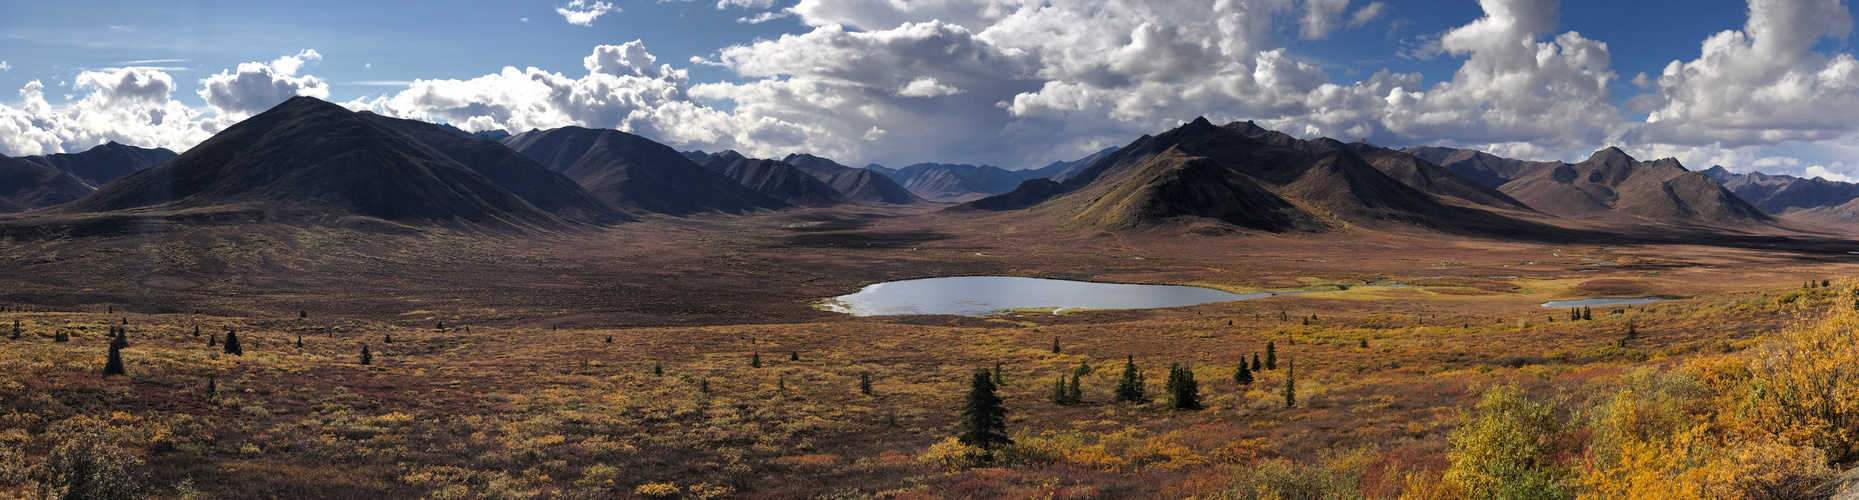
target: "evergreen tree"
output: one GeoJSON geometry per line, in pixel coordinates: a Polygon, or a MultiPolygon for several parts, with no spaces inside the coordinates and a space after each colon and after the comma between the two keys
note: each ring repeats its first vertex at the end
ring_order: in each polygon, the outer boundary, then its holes
{"type": "Polygon", "coordinates": [[[442,321],[437,322],[436,330],[441,333],[442,333],[447,329],[442,321]]]}
{"type": "Polygon", "coordinates": [[[662,362],[655,362],[653,368],[653,376],[663,376],[664,372],[662,362]]]}
{"type": "Polygon", "coordinates": [[[1359,347],[1364,349],[1369,348],[1369,346],[1368,342],[1365,337],[1364,339],[1359,339],[1359,347]]]}
{"type": "Polygon", "coordinates": [[[609,344],[613,343],[613,337],[612,335],[608,335],[605,339],[605,343],[609,344]]]}
{"type": "Polygon", "coordinates": [[[1251,385],[1254,381],[1254,376],[1247,363],[1243,361],[1238,365],[1234,375],[1235,384],[1244,386],[1251,385]]]}
{"type": "Polygon", "coordinates": [[[1263,366],[1260,360],[1259,354],[1256,352],[1254,352],[1252,358],[1250,365],[1250,371],[1257,372],[1262,370],[1263,366]]]}
{"type": "Polygon", "coordinates": [[[242,348],[236,335],[236,330],[228,330],[222,351],[226,354],[242,356],[243,352],[242,348]]]}
{"type": "Polygon", "coordinates": [[[800,359],[798,355],[798,350],[793,350],[790,354],[790,361],[799,361],[800,359]]]}
{"type": "Polygon", "coordinates": [[[19,320],[15,318],[11,331],[11,340],[20,340],[24,334],[19,320]]]}
{"type": "Polygon", "coordinates": [[[708,378],[700,380],[699,389],[700,393],[707,394],[711,391],[710,390],[708,378]]]}
{"type": "Polygon", "coordinates": [[[368,345],[364,344],[364,345],[359,358],[359,364],[364,365],[370,365],[373,357],[368,345]]]}
{"type": "Polygon", "coordinates": [[[130,346],[126,336],[127,327],[113,327],[113,333],[112,344],[121,348],[125,348],[130,346]]]}
{"type": "Polygon", "coordinates": [[[1295,377],[1294,364],[1293,362],[1288,367],[1284,392],[1286,409],[1295,407],[1296,401],[1295,377]]]}
{"type": "Polygon", "coordinates": [[[1637,338],[1637,331],[1635,325],[1630,321],[1628,325],[1627,324],[1626,338],[1631,339],[1637,338]]]}
{"type": "Polygon", "coordinates": [[[197,324],[193,326],[193,336],[198,337],[200,336],[200,332],[199,325],[198,326],[197,324]]]}
{"type": "Polygon", "coordinates": [[[1202,409],[1198,394],[1198,385],[1194,378],[1191,370],[1188,366],[1171,363],[1170,373],[1168,383],[1168,407],[1173,410],[1180,410],[1189,411],[1202,409]]]}
{"type": "Polygon", "coordinates": [[[1306,317],[1302,319],[1302,323],[1305,327],[1306,326],[1310,325],[1310,318],[1306,317]]]}
{"type": "Polygon", "coordinates": [[[1061,354],[1061,349],[1058,337],[1054,337],[1051,350],[1053,354],[1061,354]]]}
{"type": "Polygon", "coordinates": [[[872,382],[870,371],[861,371],[858,386],[860,393],[866,396],[870,396],[873,395],[872,382]]]}
{"type": "Polygon", "coordinates": [[[1126,366],[1115,390],[1114,400],[1118,402],[1134,402],[1138,403],[1146,401],[1145,387],[1142,374],[1133,363],[1133,356],[1126,356],[1126,366]]]}
{"type": "Polygon", "coordinates": [[[1584,306],[1582,313],[1582,320],[1592,320],[1592,315],[1590,307],[1584,306]]]}
{"type": "Polygon", "coordinates": [[[762,364],[758,353],[752,353],[752,358],[750,364],[751,368],[761,368],[762,364]]]}
{"type": "Polygon", "coordinates": [[[210,347],[214,347],[218,345],[217,338],[218,340],[218,336],[208,336],[209,341],[208,346],[210,347]]]}
{"type": "Polygon", "coordinates": [[[996,362],[992,373],[993,381],[997,387],[1003,385],[1004,385],[1004,377],[1002,371],[1002,363],[996,362]]]}
{"type": "Polygon", "coordinates": [[[996,386],[987,372],[976,372],[971,379],[971,388],[961,411],[962,417],[961,430],[957,437],[960,443],[990,451],[998,446],[1012,444],[1012,440],[1005,434],[1005,420],[1007,411],[1002,404],[1002,400],[996,393],[996,386]]]}
{"type": "Polygon", "coordinates": [[[306,319],[307,317],[307,311],[305,310],[300,310],[300,314],[299,319],[306,319]]]}
{"type": "Polygon", "coordinates": [[[1068,377],[1064,374],[1060,374],[1055,381],[1048,398],[1051,403],[1061,406],[1067,406],[1071,404],[1067,380],[1068,377]]]}
{"type": "Polygon", "coordinates": [[[393,341],[391,337],[391,333],[384,335],[384,343],[389,344],[393,343],[393,341]]]}
{"type": "Polygon", "coordinates": [[[214,376],[209,375],[207,378],[207,384],[205,390],[205,394],[208,399],[212,399],[217,398],[218,387],[214,376]]]}
{"type": "Polygon", "coordinates": [[[104,376],[126,376],[125,369],[121,354],[122,344],[113,341],[109,347],[108,356],[104,370],[104,376]]]}
{"type": "Polygon", "coordinates": [[[1265,356],[1265,362],[1264,367],[1268,370],[1275,370],[1277,365],[1275,350],[1275,343],[1271,341],[1268,341],[1265,356]]]}
{"type": "Polygon", "coordinates": [[[1830,286],[1830,280],[1826,280],[1824,278],[1821,282],[1821,287],[1825,288],[1830,286]]]}
{"type": "Polygon", "coordinates": [[[296,339],[295,343],[295,347],[299,349],[303,349],[302,336],[300,333],[296,339]]]}
{"type": "Polygon", "coordinates": [[[1073,374],[1074,377],[1082,376],[1091,373],[1093,369],[1088,363],[1088,361],[1081,361],[1080,365],[1074,369],[1073,374]]]}
{"type": "Polygon", "coordinates": [[[1074,375],[1071,379],[1067,392],[1070,403],[1077,404],[1082,402],[1082,393],[1080,377],[1074,375]]]}

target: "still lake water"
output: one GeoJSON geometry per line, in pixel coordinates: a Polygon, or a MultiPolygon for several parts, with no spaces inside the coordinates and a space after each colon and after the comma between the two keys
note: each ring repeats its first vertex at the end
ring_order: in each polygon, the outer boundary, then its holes
{"type": "Polygon", "coordinates": [[[1174,307],[1293,294],[1301,292],[1275,292],[1239,294],[1195,286],[1103,283],[1018,277],[968,276],[918,279],[872,284],[855,293],[836,297],[823,303],[826,309],[858,316],[925,314],[985,315],[1004,309],[1124,309],[1174,307]]]}
{"type": "Polygon", "coordinates": [[[1577,307],[1636,305],[1665,301],[1669,299],[1654,298],[1613,299],[1604,298],[1544,302],[1541,306],[1554,308],[1577,307]]]}

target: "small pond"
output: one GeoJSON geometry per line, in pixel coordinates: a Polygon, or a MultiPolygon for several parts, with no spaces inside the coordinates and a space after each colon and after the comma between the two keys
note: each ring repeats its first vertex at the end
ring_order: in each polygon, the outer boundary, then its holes
{"type": "Polygon", "coordinates": [[[1637,305],[1664,301],[1670,299],[1658,298],[1594,298],[1588,299],[1557,301],[1552,301],[1541,304],[1542,307],[1557,308],[1582,307],[1637,305]]]}
{"type": "Polygon", "coordinates": [[[1195,286],[1103,283],[1018,277],[968,276],[918,279],[872,284],[855,293],[829,299],[822,306],[828,310],[862,316],[918,314],[948,314],[978,316],[1008,309],[1062,310],[1067,309],[1125,309],[1174,307],[1293,294],[1302,292],[1275,292],[1239,294],[1195,286]]]}

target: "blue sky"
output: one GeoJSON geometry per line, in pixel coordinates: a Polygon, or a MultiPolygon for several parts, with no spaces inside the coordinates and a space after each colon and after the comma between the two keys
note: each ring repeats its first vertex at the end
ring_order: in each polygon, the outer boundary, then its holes
{"type": "Polygon", "coordinates": [[[35,109],[26,94],[0,93],[0,154],[30,154],[112,140],[182,148],[294,91],[377,112],[452,123],[472,129],[579,125],[627,129],[683,148],[736,149],[769,157],[796,151],[827,154],[852,164],[952,161],[1023,167],[1076,156],[1203,115],[1219,120],[1252,119],[1299,136],[1325,135],[1397,146],[1431,144],[1476,147],[1519,157],[1573,159],[1605,145],[1619,145],[1640,156],[1677,156],[1688,164],[1839,176],[1859,166],[1859,121],[1817,113],[1859,102],[1859,92],[1837,82],[1851,53],[1851,6],[1844,0],[1756,0],[1741,2],[1555,0],[1242,0],[1158,2],[967,0],[783,0],[555,2],[533,1],[120,2],[81,0],[62,2],[9,2],[0,18],[0,87],[24,90],[38,82],[46,105],[35,109]],[[1670,62],[1700,60],[1705,39],[1734,30],[1746,46],[1670,81],[1633,83],[1642,72],[1656,81],[1670,62]],[[1741,82],[1725,65],[1740,58],[1780,61],[1741,82]],[[1809,33],[1808,42],[1763,44],[1761,33],[1809,33]],[[1768,31],[1749,22],[1752,9],[1781,13],[1768,31]],[[607,11],[579,26],[557,10],[593,10],[607,11]],[[1826,77],[1806,89],[1785,87],[1790,74],[1826,77]],[[584,62],[592,53],[617,60],[598,70],[584,62]],[[1710,87],[1746,88],[1746,95],[1713,96],[1710,87]],[[1556,56],[1531,63],[1532,45],[1548,48],[1556,56]],[[200,91],[221,74],[213,103],[200,91]],[[130,80],[158,83],[127,90],[111,87],[130,80]]]}

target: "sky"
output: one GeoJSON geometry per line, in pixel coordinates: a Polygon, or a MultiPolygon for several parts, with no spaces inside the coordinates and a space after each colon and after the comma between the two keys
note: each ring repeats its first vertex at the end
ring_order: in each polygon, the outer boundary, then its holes
{"type": "Polygon", "coordinates": [[[5,0],[0,8],[0,89],[0,129],[0,155],[77,152],[108,141],[181,150],[294,95],[311,95],[358,110],[452,124],[465,129],[523,131],[573,125],[625,130],[686,150],[734,149],[758,158],[808,152],[850,164],[973,163],[1023,169],[1076,158],[1205,116],[1218,123],[1245,119],[1304,138],[1324,136],[1396,147],[1427,145],[1476,148],[1508,157],[1575,161],[1610,145],[1643,159],[1675,157],[1688,166],[1859,180],[1859,66],[1852,41],[1853,10],[1846,0],[1476,0],[892,0],[329,1],[318,2],[5,0]]]}

